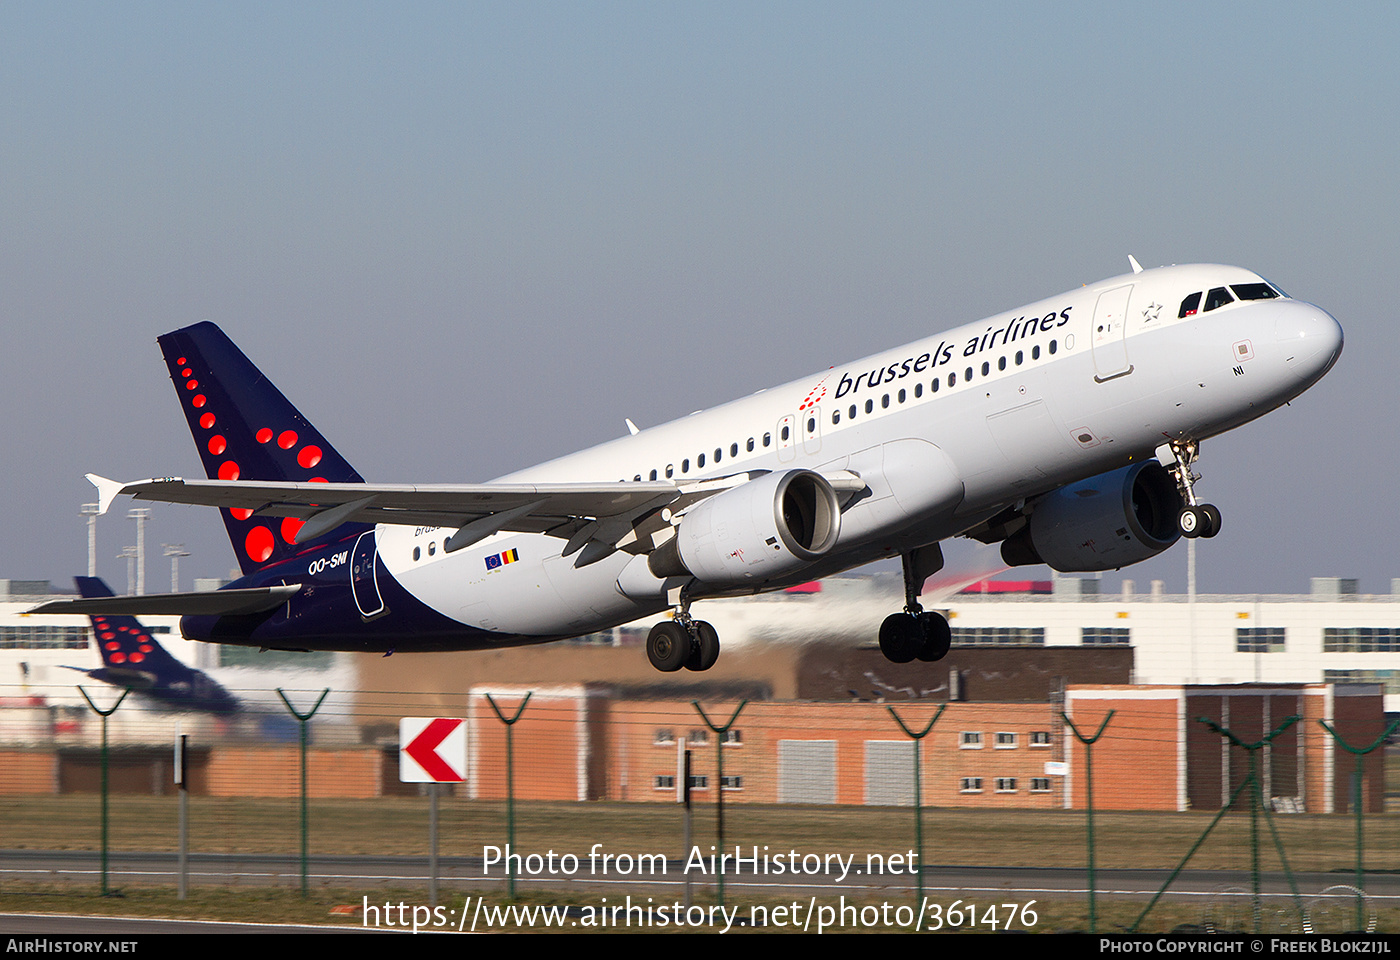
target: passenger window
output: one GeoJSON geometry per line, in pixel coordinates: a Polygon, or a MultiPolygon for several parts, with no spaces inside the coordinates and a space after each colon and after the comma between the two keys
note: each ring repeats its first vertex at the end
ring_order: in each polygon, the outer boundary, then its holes
{"type": "Polygon", "coordinates": [[[649,476],[650,481],[656,481],[658,478],[658,473],[656,469],[651,469],[649,476]]]}
{"type": "Polygon", "coordinates": [[[730,453],[731,458],[738,457],[739,447],[738,443],[731,444],[730,453]]]}
{"type": "Polygon", "coordinates": [[[755,441],[753,437],[749,437],[747,441],[746,446],[746,452],[753,452],[755,447],[755,441]]]}
{"type": "Polygon", "coordinates": [[[421,557],[421,550],[419,547],[415,546],[413,550],[413,560],[418,561],[421,557]]]}
{"type": "Polygon", "coordinates": [[[890,404],[890,396],[886,394],[882,396],[881,407],[887,409],[890,404]]]}
{"type": "Polygon", "coordinates": [[[940,389],[941,379],[934,379],[931,383],[931,391],[935,393],[940,389]]]}
{"type": "Polygon", "coordinates": [[[974,372],[972,366],[965,369],[964,382],[970,382],[973,378],[974,372]]]}
{"type": "Polygon", "coordinates": [[[854,405],[850,405],[848,412],[848,417],[853,420],[857,415],[857,407],[854,405]]]}
{"type": "Polygon", "coordinates": [[[687,458],[682,461],[681,472],[684,473],[688,473],[689,466],[691,461],[687,458]]]}
{"type": "Polygon", "coordinates": [[[1186,297],[1181,304],[1178,316],[1180,318],[1185,318],[1196,314],[1199,308],[1202,295],[1200,291],[1186,297]]]}
{"type": "Polygon", "coordinates": [[[1056,354],[1057,350],[1057,344],[1056,340],[1051,340],[1049,346],[1049,353],[1052,355],[1056,354]]]}
{"type": "Polygon", "coordinates": [[[915,398],[921,398],[923,392],[923,388],[922,383],[916,383],[914,390],[914,394],[915,398]]]}
{"type": "Polygon", "coordinates": [[[835,410],[832,414],[832,424],[834,425],[839,424],[840,420],[840,410],[835,410]]]}
{"type": "Polygon", "coordinates": [[[722,458],[722,448],[717,448],[714,452],[714,462],[717,464],[721,462],[722,458]]]}
{"type": "Polygon", "coordinates": [[[668,464],[665,469],[665,476],[669,479],[673,477],[674,473],[674,465],[668,464]]]}
{"type": "Polygon", "coordinates": [[[640,474],[639,474],[633,477],[635,482],[640,482],[642,478],[640,474]]]}
{"type": "Polygon", "coordinates": [[[816,421],[814,417],[809,417],[807,424],[807,432],[812,435],[816,430],[816,421]]]}
{"type": "Polygon", "coordinates": [[[705,454],[701,453],[697,458],[697,469],[705,467],[706,458],[705,454]]]}
{"type": "Polygon", "coordinates": [[[989,375],[990,368],[990,364],[984,361],[981,367],[981,375],[985,377],[985,376],[989,375]]]}
{"type": "Polygon", "coordinates": [[[899,389],[897,396],[897,401],[902,405],[906,400],[906,391],[903,389],[899,389]]]}
{"type": "Polygon", "coordinates": [[[868,414],[873,412],[873,400],[869,399],[865,403],[865,412],[868,414]]]}
{"type": "Polygon", "coordinates": [[[1212,288],[1206,296],[1206,300],[1203,312],[1209,312],[1222,306],[1233,302],[1234,298],[1226,288],[1223,287],[1219,288],[1212,288]]]}
{"type": "Polygon", "coordinates": [[[1005,356],[1001,356],[998,361],[998,369],[1003,372],[1006,368],[1006,360],[1005,356]]]}
{"type": "Polygon", "coordinates": [[[956,374],[957,373],[953,372],[948,375],[948,382],[950,389],[956,385],[956,374]]]}
{"type": "Polygon", "coordinates": [[[790,429],[787,425],[783,425],[781,433],[781,439],[786,442],[790,436],[790,429]]]}
{"type": "Polygon", "coordinates": [[[763,446],[766,448],[771,445],[771,434],[765,432],[763,436],[763,446]]]}
{"type": "Polygon", "coordinates": [[[1018,350],[1015,355],[1015,364],[1019,366],[1023,364],[1024,356],[1023,351],[1018,350]]]}
{"type": "Polygon", "coordinates": [[[1039,345],[1035,345],[1032,350],[1031,356],[1033,360],[1039,359],[1040,355],[1040,349],[1039,345]]]}

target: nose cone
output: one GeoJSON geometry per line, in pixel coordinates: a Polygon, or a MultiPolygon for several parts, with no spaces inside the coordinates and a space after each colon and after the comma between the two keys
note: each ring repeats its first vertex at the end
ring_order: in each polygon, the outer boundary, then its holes
{"type": "Polygon", "coordinates": [[[1342,328],[1336,319],[1319,307],[1300,301],[1289,301],[1277,305],[1281,310],[1275,322],[1275,332],[1285,364],[1292,374],[1307,385],[1314,383],[1328,372],[1340,355],[1344,340],[1342,328]]]}

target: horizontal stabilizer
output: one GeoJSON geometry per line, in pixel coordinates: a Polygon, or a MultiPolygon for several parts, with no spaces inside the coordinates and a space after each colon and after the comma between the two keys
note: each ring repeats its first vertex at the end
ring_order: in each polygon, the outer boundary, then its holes
{"type": "Polygon", "coordinates": [[[212,616],[256,614],[273,609],[285,602],[302,588],[300,584],[267,587],[133,596],[103,597],[51,601],[29,610],[27,614],[69,614],[107,616],[130,615],[207,615],[212,616]]]}

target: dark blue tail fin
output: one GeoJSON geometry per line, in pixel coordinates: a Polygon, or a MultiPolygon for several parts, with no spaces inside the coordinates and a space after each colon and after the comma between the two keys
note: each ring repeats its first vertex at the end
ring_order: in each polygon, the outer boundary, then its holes
{"type": "MultiPolygon", "coordinates": [[[[203,322],[157,338],[209,479],[317,482],[364,482],[362,478],[214,323],[203,322]]],[[[348,524],[300,547],[291,543],[302,521],[254,516],[248,510],[220,510],[244,575],[327,541],[344,537],[353,529],[368,529],[364,524],[348,524]]]]}
{"type": "MultiPolygon", "coordinates": [[[[82,671],[97,680],[136,690],[163,704],[226,715],[239,711],[239,704],[236,698],[210,677],[185,665],[164,649],[135,617],[123,615],[91,615],[90,619],[95,640],[104,664],[103,669],[82,671]]],[[[75,577],[77,588],[83,598],[112,597],[114,593],[101,578],[75,577]]]]}

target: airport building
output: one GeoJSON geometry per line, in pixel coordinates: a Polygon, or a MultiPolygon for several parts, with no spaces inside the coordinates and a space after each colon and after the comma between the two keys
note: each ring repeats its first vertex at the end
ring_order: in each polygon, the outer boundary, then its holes
{"type": "MultiPolygon", "coordinates": [[[[211,671],[237,693],[259,682],[272,709],[286,670],[308,671],[300,687],[333,687],[333,707],[318,716],[312,765],[338,771],[338,781],[313,788],[323,795],[366,797],[397,793],[397,719],[403,716],[460,716],[470,720],[470,775],[459,796],[488,799],[503,794],[504,733],[485,696],[512,705],[535,693],[516,734],[517,796],[539,799],[674,800],[679,749],[691,747],[701,800],[722,789],[733,802],[899,804],[912,802],[912,744],[900,721],[917,731],[946,703],[935,732],[920,745],[924,802],[941,806],[1079,807],[1084,803],[1086,756],[1064,715],[1088,735],[1112,709],[1115,716],[1095,756],[1098,807],[1125,809],[1219,809],[1246,773],[1240,756],[1198,717],[1257,740],[1293,715],[1303,719],[1271,745],[1262,776],[1277,809],[1337,813],[1350,807],[1349,758],[1317,722],[1324,719],[1350,743],[1371,742],[1383,729],[1383,710],[1400,711],[1400,604],[1394,594],[1362,595],[1353,580],[1315,580],[1308,595],[1174,597],[1155,588],[1099,594],[1096,580],[991,582],[941,603],[954,629],[954,649],[939,663],[890,664],[872,640],[881,619],[903,604],[899,577],[836,578],[783,594],[696,603],[695,615],[713,622],[725,644],[719,663],[705,674],[659,674],[648,665],[642,645],[649,622],[546,647],[399,656],[270,653],[184,642],[174,618],[145,618],[153,634],[181,660],[211,671]],[[723,720],[744,699],[743,717],[729,733],[717,735],[698,718],[692,698],[723,720]]],[[[91,788],[98,726],[76,691],[76,683],[101,687],[64,667],[98,667],[86,623],[71,617],[23,617],[53,589],[45,583],[0,581],[0,748],[7,752],[0,792],[59,792],[91,788]]],[[[202,718],[183,722],[204,744],[194,754],[196,789],[216,795],[287,795],[292,783],[270,773],[294,765],[289,727],[202,718]]],[[[139,792],[162,780],[172,722],[125,708],[113,717],[113,739],[125,747],[126,782],[139,792]]],[[[1362,802],[1368,810],[1384,808],[1383,765],[1375,763],[1362,780],[1362,802]]]]}

